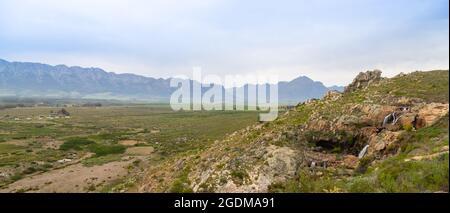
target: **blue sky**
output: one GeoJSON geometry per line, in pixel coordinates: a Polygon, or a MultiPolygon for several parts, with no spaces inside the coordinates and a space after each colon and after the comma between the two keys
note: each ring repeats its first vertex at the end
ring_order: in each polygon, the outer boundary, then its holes
{"type": "Polygon", "coordinates": [[[289,80],[301,75],[305,75],[329,85],[347,85],[358,72],[373,69],[382,69],[386,76],[416,70],[449,69],[449,0],[248,0],[244,1],[232,0],[121,0],[0,0],[0,58],[12,61],[24,61],[97,67],[119,73],[132,73],[155,77],[168,77],[181,74],[190,75],[192,66],[201,66],[204,72],[210,74],[279,74],[280,80],[289,80]]]}

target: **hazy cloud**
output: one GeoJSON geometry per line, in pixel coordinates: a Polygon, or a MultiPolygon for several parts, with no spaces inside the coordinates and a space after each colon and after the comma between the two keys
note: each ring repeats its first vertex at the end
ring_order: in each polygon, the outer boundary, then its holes
{"type": "Polygon", "coordinates": [[[449,59],[448,0],[396,0],[341,0],[291,0],[274,1],[200,0],[179,1],[173,0],[158,1],[138,0],[73,0],[69,1],[45,0],[0,0],[0,58],[11,60],[100,67],[113,72],[129,72],[156,77],[168,77],[180,74],[190,75],[192,66],[202,66],[205,73],[216,74],[279,73],[281,80],[288,80],[303,74],[327,84],[347,84],[358,72],[376,68],[384,70],[387,76],[403,71],[438,69],[448,69],[449,59]]]}

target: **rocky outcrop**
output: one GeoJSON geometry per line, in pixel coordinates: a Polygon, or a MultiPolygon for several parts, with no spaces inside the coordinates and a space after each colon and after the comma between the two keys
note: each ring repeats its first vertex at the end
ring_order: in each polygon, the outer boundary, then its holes
{"type": "MultiPolygon", "coordinates": [[[[260,164],[256,163],[250,168],[245,171],[247,176],[245,181],[241,183],[235,181],[233,177],[233,171],[221,172],[214,178],[218,180],[225,180],[227,182],[217,185],[217,192],[225,193],[236,192],[267,192],[268,188],[272,183],[281,182],[289,178],[294,177],[300,164],[299,153],[296,151],[287,147],[279,147],[271,145],[266,148],[266,153],[262,159],[264,163],[260,164]]],[[[197,185],[202,184],[200,181],[197,185]]]]}
{"type": "Polygon", "coordinates": [[[368,145],[369,143],[368,153],[366,154],[371,155],[373,155],[381,152],[397,142],[398,142],[399,138],[402,133],[402,131],[392,132],[394,131],[382,131],[382,132],[369,138],[368,145]]]}
{"type": "Polygon", "coordinates": [[[367,104],[358,104],[345,106],[342,110],[343,114],[338,115],[334,118],[325,119],[321,116],[313,115],[303,129],[306,140],[324,148],[330,150],[337,148],[343,148],[346,153],[356,155],[360,154],[363,148],[367,146],[367,151],[363,155],[371,155],[380,158],[384,158],[388,155],[394,153],[398,147],[396,144],[399,140],[402,133],[406,131],[413,131],[417,129],[427,127],[432,125],[442,117],[448,115],[449,109],[449,104],[437,103],[419,103],[406,106],[398,106],[396,101],[391,105],[367,104]]]}
{"type": "Polygon", "coordinates": [[[325,94],[325,95],[323,99],[326,100],[331,101],[335,101],[341,97],[342,97],[342,93],[336,90],[331,90],[329,91],[325,94]]]}
{"type": "Polygon", "coordinates": [[[356,90],[365,88],[371,84],[374,83],[378,82],[382,79],[381,77],[381,73],[383,73],[379,70],[375,70],[373,71],[368,71],[364,73],[362,72],[358,74],[351,84],[346,87],[344,92],[347,93],[348,93],[352,92],[356,90]]]}
{"type": "Polygon", "coordinates": [[[440,118],[448,114],[449,110],[449,104],[436,103],[432,103],[426,105],[419,110],[417,114],[418,118],[417,119],[417,128],[425,127],[428,126],[432,125],[440,118]]]}
{"type": "MultiPolygon", "coordinates": [[[[301,153],[297,150],[287,147],[283,147],[272,145],[266,145],[258,143],[260,145],[254,147],[250,150],[245,150],[241,151],[247,155],[230,155],[230,153],[220,153],[212,151],[202,156],[202,163],[198,165],[190,173],[191,187],[194,192],[263,192],[267,192],[268,188],[272,183],[285,181],[286,179],[294,177],[303,161],[301,153]],[[221,154],[221,157],[216,156],[221,154]]],[[[221,144],[215,144],[214,150],[220,149],[221,144]]],[[[235,135],[239,137],[238,133],[235,135]]]]}

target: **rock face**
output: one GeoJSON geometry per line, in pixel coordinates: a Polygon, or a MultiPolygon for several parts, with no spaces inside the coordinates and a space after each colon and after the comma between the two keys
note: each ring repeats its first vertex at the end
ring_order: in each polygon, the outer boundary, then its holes
{"type": "MultiPolygon", "coordinates": [[[[330,151],[337,148],[346,150],[346,153],[356,156],[364,150],[364,154],[379,159],[383,159],[391,155],[395,154],[402,134],[407,131],[414,131],[418,129],[431,126],[444,116],[448,116],[449,108],[449,103],[427,103],[420,99],[412,97],[398,97],[382,96],[379,102],[374,103],[368,102],[364,102],[340,105],[338,110],[330,116],[324,116],[324,113],[312,113],[309,119],[304,126],[303,131],[306,133],[303,139],[324,149],[330,151]]],[[[357,90],[363,90],[372,84],[380,82],[381,78],[381,71],[376,70],[359,74],[354,80],[346,89],[344,94],[330,92],[320,101],[304,103],[314,107],[321,106],[316,103],[332,104],[338,102],[341,97],[357,90]]],[[[351,156],[344,164],[350,167],[354,167],[354,164],[350,163],[351,156]]]]}
{"type": "MultiPolygon", "coordinates": [[[[220,176],[227,179],[227,182],[221,186],[219,184],[217,192],[223,193],[238,192],[266,192],[271,183],[283,181],[287,178],[294,177],[299,165],[299,158],[298,160],[299,153],[287,147],[278,147],[273,145],[266,148],[266,154],[262,157],[266,162],[262,165],[256,165],[246,171],[248,176],[243,183],[238,183],[232,178],[227,177],[227,173],[221,173],[220,176]]],[[[201,184],[201,182],[196,184],[201,184]]]]}
{"type": "Polygon", "coordinates": [[[355,105],[344,108],[344,114],[340,115],[333,119],[323,119],[322,116],[312,116],[305,126],[305,131],[313,135],[304,139],[308,141],[321,146],[325,145],[330,149],[337,147],[344,147],[350,152],[355,155],[359,152],[367,145],[370,145],[367,154],[379,157],[383,156],[388,148],[398,142],[401,134],[406,131],[411,131],[433,125],[437,121],[444,116],[448,115],[449,109],[449,104],[436,103],[424,104],[420,104],[404,107],[400,107],[392,105],[364,104],[355,105]]]}
{"type": "Polygon", "coordinates": [[[401,131],[394,132],[390,131],[382,131],[380,134],[374,135],[370,138],[369,139],[369,144],[368,155],[375,155],[381,152],[393,144],[394,144],[398,141],[401,134],[401,131]]]}
{"type": "Polygon", "coordinates": [[[373,83],[378,82],[382,79],[381,77],[381,73],[383,73],[379,70],[376,70],[372,71],[368,71],[364,73],[362,72],[358,74],[351,84],[346,87],[344,92],[347,93],[349,93],[355,91],[355,90],[364,88],[373,83]]]}
{"type": "Polygon", "coordinates": [[[419,111],[417,115],[418,117],[417,124],[416,124],[418,128],[429,126],[435,123],[439,118],[448,114],[449,110],[449,104],[436,103],[426,104],[423,108],[422,107],[419,111]]]}

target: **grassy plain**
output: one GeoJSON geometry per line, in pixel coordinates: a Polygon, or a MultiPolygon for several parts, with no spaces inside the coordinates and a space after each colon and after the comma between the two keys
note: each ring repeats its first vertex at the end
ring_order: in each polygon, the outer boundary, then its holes
{"type": "Polygon", "coordinates": [[[221,139],[228,134],[257,122],[257,112],[204,111],[196,112],[173,112],[168,105],[147,105],[114,106],[98,107],[69,107],[65,108],[71,116],[50,116],[51,112],[56,112],[62,108],[50,107],[31,107],[13,108],[0,110],[0,190],[17,192],[26,191],[58,191],[58,181],[65,181],[57,177],[45,177],[48,173],[76,166],[77,171],[81,174],[83,169],[96,168],[107,170],[113,168],[115,162],[126,162],[125,166],[129,175],[117,177],[109,176],[102,180],[93,180],[85,179],[73,182],[73,188],[65,186],[64,191],[117,191],[117,185],[121,190],[131,188],[141,172],[147,167],[152,166],[186,153],[199,152],[213,142],[221,139]],[[43,183],[31,180],[36,176],[33,180],[44,179],[43,183]],[[132,176],[134,181],[129,181],[132,176]]]}

